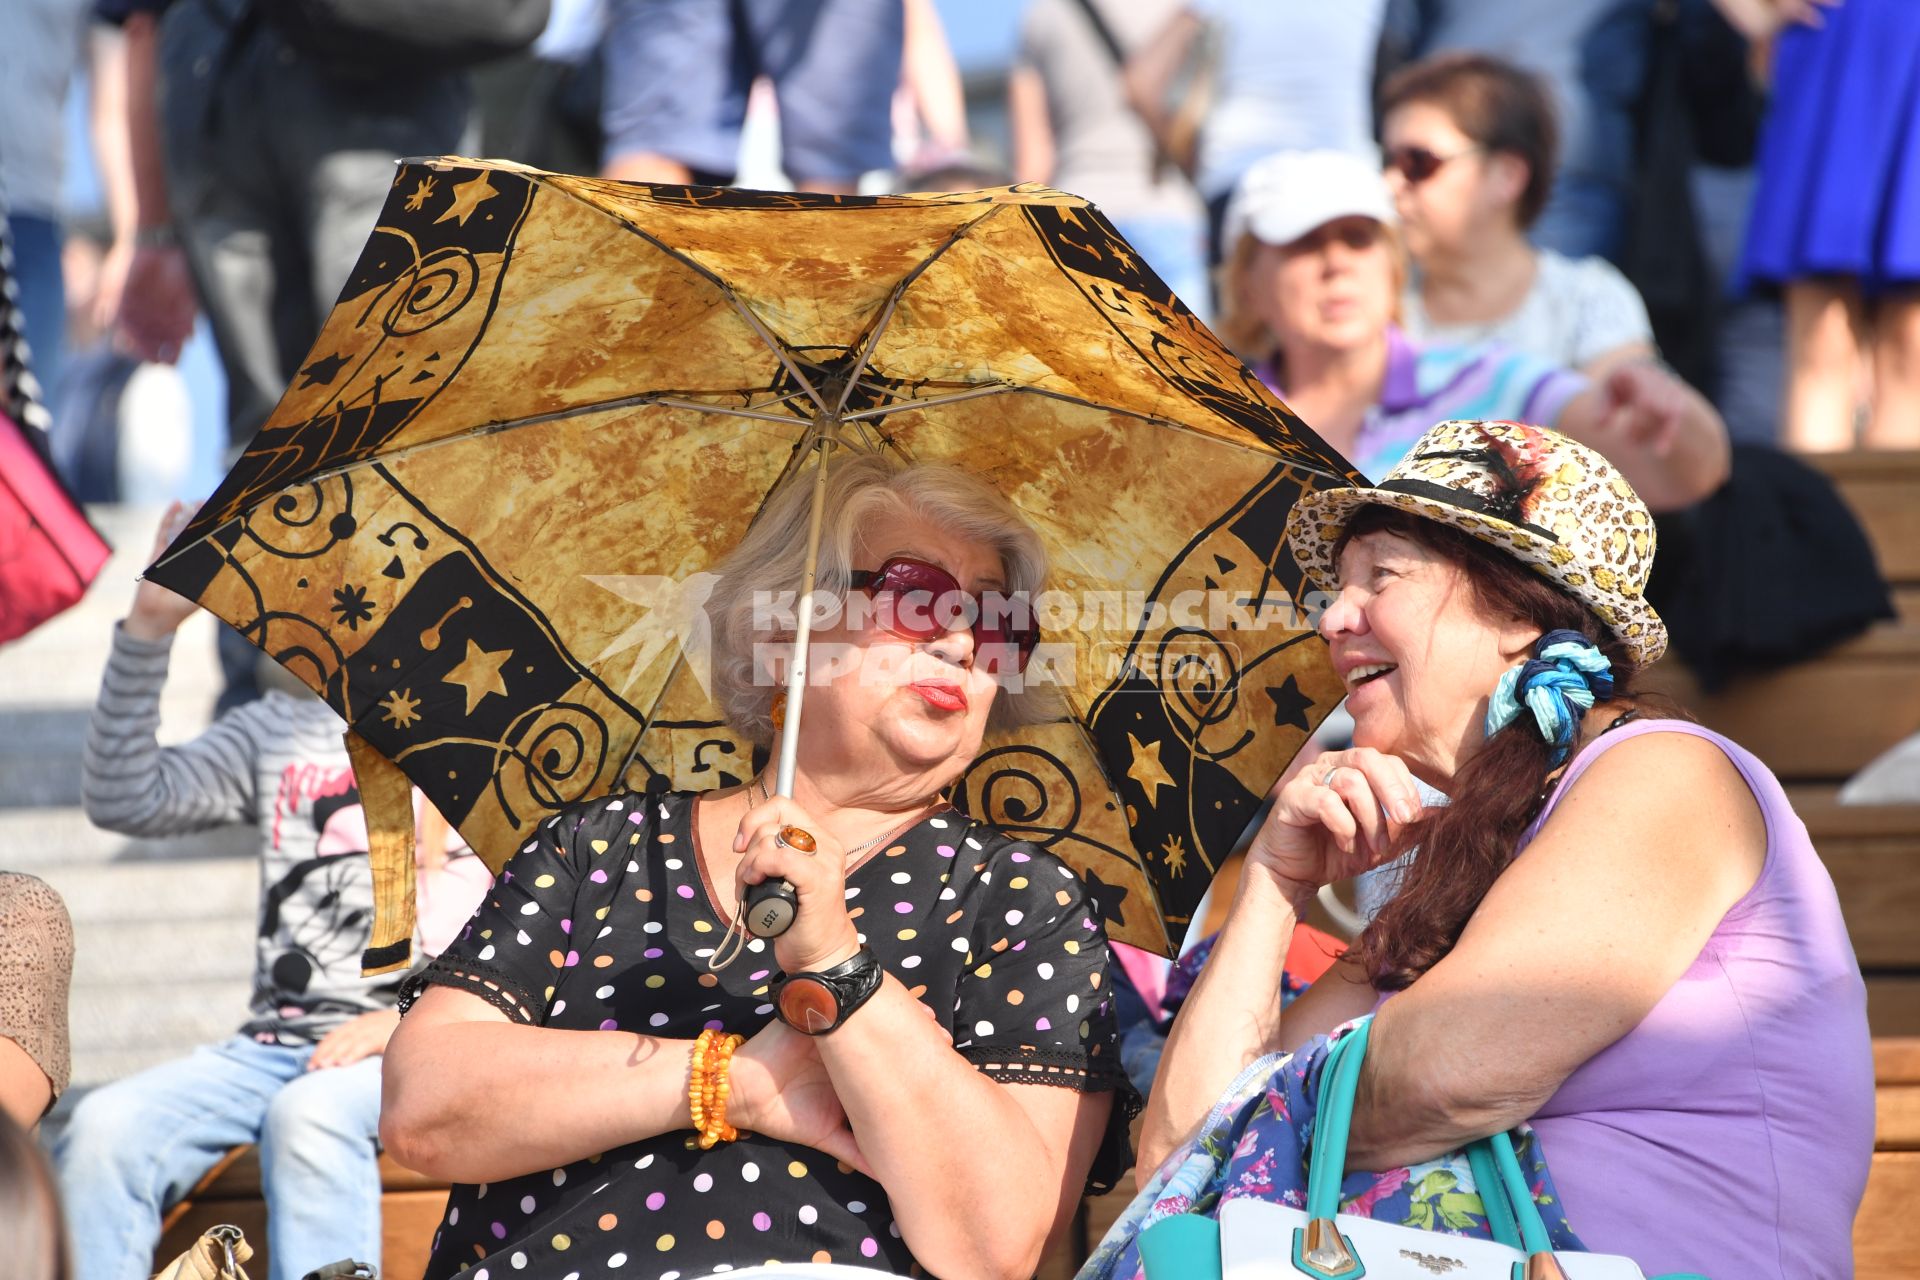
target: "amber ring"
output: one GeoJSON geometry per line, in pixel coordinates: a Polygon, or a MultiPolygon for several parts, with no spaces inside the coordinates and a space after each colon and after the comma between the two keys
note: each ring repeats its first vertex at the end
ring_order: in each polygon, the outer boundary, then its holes
{"type": "Polygon", "coordinates": [[[815,856],[817,849],[817,843],[814,836],[806,830],[792,825],[786,825],[779,829],[775,837],[776,843],[793,848],[810,856],[815,856]]]}

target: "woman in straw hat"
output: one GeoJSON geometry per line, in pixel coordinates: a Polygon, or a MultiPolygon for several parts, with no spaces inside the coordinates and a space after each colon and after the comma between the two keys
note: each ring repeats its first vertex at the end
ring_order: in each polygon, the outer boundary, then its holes
{"type": "Polygon", "coordinates": [[[1557,1208],[1586,1249],[1633,1256],[1645,1270],[1748,1277],[1850,1276],[1850,1225],[1864,1186],[1872,1146],[1874,1093],[1863,986],[1829,878],[1776,780],[1752,754],[1691,722],[1666,717],[1634,696],[1634,676],[1665,650],[1664,626],[1642,596],[1655,545],[1651,516],[1618,471],[1595,452],[1550,430],[1501,422],[1446,421],[1428,432],[1378,487],[1328,490],[1303,499],[1290,516],[1290,546],[1309,579],[1332,595],[1319,625],[1349,692],[1355,746],[1325,755],[1282,785],[1255,839],[1221,938],[1171,1037],[1148,1109],[1139,1168],[1150,1173],[1245,1065],[1264,1052],[1302,1050],[1347,1021],[1378,1009],[1353,1121],[1349,1170],[1399,1171],[1528,1120],[1561,1194],[1557,1208]],[[1401,887],[1333,972],[1280,1014],[1278,973],[1297,919],[1319,888],[1418,847],[1401,887]],[[1414,778],[1445,792],[1450,805],[1421,810],[1414,778]]]}

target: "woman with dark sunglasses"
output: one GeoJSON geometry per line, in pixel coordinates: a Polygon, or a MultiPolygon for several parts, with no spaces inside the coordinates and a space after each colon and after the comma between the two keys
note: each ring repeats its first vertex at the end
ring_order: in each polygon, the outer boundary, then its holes
{"type": "Polygon", "coordinates": [[[1645,362],[1617,369],[1597,381],[1554,360],[1504,344],[1422,341],[1398,323],[1407,273],[1393,202],[1376,166],[1357,156],[1335,152],[1289,152],[1267,158],[1245,175],[1226,217],[1229,251],[1221,286],[1221,333],[1320,435],[1368,475],[1384,475],[1434,422],[1462,418],[1519,421],[1556,428],[1607,455],[1655,511],[1678,510],[1712,493],[1726,476],[1728,448],[1724,427],[1706,400],[1645,362]]]}
{"type": "Polygon", "coordinates": [[[1528,72],[1488,55],[1455,52],[1423,60],[1399,70],[1383,89],[1380,113],[1384,168],[1416,272],[1406,295],[1404,325],[1418,339],[1454,344],[1498,341],[1599,378],[1627,364],[1657,362],[1651,323],[1637,290],[1614,266],[1601,257],[1572,258],[1531,244],[1527,234],[1549,202],[1559,148],[1553,105],[1544,86],[1528,72]]]}
{"type": "Polygon", "coordinates": [[[709,688],[734,729],[773,753],[760,775],[714,791],[610,795],[560,813],[508,863],[465,936],[403,990],[411,1008],[388,1049],[383,1139],[405,1164],[456,1182],[427,1276],[702,1275],[776,1261],[844,1263],[952,1277],[1028,1277],[1089,1186],[1107,1187],[1125,1167],[1127,1106],[1104,983],[1107,943],[1085,886],[1058,858],[953,809],[943,797],[978,753],[987,728],[1045,714],[1020,679],[1038,638],[1029,603],[1047,571],[1041,539],[1000,494],[962,471],[837,457],[828,475],[818,580],[833,603],[815,613],[792,799],[771,795],[809,522],[810,484],[783,489],[727,558],[705,607],[713,636],[709,688]],[[773,940],[753,938],[726,963],[747,888],[770,878],[789,881],[799,898],[792,926],[773,940]]]}

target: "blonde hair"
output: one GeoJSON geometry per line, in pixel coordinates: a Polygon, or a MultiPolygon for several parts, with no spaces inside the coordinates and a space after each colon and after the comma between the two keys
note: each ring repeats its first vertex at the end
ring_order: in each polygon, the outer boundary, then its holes
{"type": "MultiPolygon", "coordinates": [[[[1282,357],[1277,337],[1244,296],[1253,262],[1263,242],[1251,232],[1244,233],[1230,249],[1218,270],[1216,292],[1219,302],[1216,329],[1220,336],[1249,366],[1270,362],[1277,378],[1283,379],[1282,357]]],[[[1391,224],[1380,222],[1381,231],[1393,264],[1394,275],[1391,320],[1397,324],[1402,320],[1402,298],[1411,274],[1409,254],[1399,230],[1391,224]]]]}
{"type": "MultiPolygon", "coordinates": [[[[884,513],[918,518],[952,535],[990,547],[998,553],[1008,593],[1038,593],[1045,579],[1048,559],[1040,537],[999,490],[947,464],[902,464],[878,453],[834,454],[829,461],[816,589],[843,594],[849,587],[855,541],[867,522],[884,513]]],[[[719,579],[705,606],[712,628],[712,694],[730,725],[760,745],[770,744],[773,734],[771,707],[779,688],[756,663],[755,644],[776,637],[756,629],[755,602],[796,596],[803,582],[814,475],[811,464],[801,468],[774,494],[736,548],[712,567],[719,579]]],[[[1034,692],[1003,688],[995,698],[989,728],[1008,728],[1045,719],[1049,710],[1034,692]]]]}

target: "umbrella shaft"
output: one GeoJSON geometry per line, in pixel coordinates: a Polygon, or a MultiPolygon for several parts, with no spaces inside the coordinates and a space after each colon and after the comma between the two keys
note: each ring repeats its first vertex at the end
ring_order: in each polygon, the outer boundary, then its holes
{"type": "Polygon", "coordinates": [[[807,675],[810,634],[826,491],[827,459],[831,438],[823,431],[816,442],[817,456],[802,593],[787,689],[787,701],[776,776],[776,794],[792,798],[800,723],[807,675]]]}

